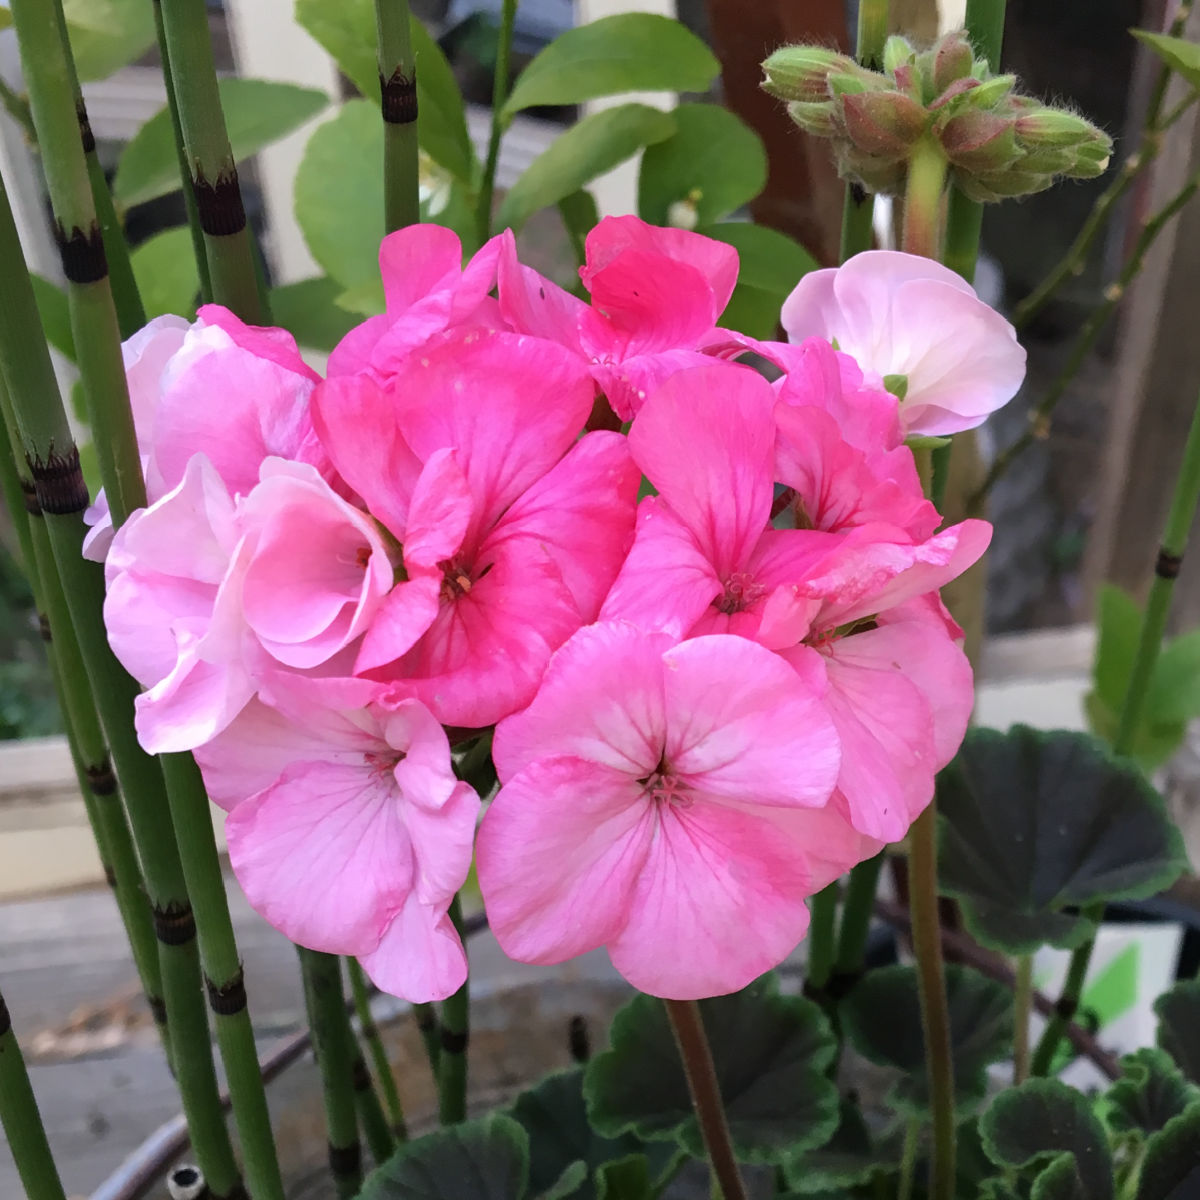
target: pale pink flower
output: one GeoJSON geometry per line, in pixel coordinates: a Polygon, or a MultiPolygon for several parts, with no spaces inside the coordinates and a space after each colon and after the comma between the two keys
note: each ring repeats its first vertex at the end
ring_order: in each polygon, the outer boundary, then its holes
{"type": "Polygon", "coordinates": [[[152,753],[187,750],[204,743],[227,725],[253,696],[260,671],[276,663],[302,670],[322,665],[362,635],[392,583],[393,569],[387,549],[372,520],[339,497],[310,465],[270,458],[261,465],[261,481],[243,498],[236,500],[205,454],[190,459],[179,484],[150,507],[134,514],[117,533],[106,561],[107,592],[104,612],[110,643],[125,667],[148,690],[136,699],[136,723],[142,745],[152,753]]]}
{"type": "Polygon", "coordinates": [[[620,419],[630,419],[647,396],[675,371],[704,361],[696,351],[710,337],[737,281],[737,253],[727,245],[685,230],[653,227],[632,216],[604,218],[586,237],[586,264],[579,275],[592,296],[590,306],[518,262],[513,244],[502,248],[499,266],[499,294],[502,313],[512,328],[554,341],[574,351],[586,362],[600,392],[620,419]]]}
{"type": "Polygon", "coordinates": [[[840,765],[837,739],[819,701],[819,678],[800,674],[764,648],[739,637],[713,636],[682,642],[617,622],[584,628],[554,656],[533,704],[497,727],[493,754],[503,786],[483,820],[478,840],[477,868],[491,926],[505,952],[521,962],[555,963],[604,945],[617,969],[636,987],[651,994],[684,1000],[735,991],[783,960],[806,932],[805,899],[874,850],[826,805],[840,765]]]}
{"type": "Polygon", "coordinates": [[[230,810],[226,830],[232,867],[252,906],[294,942],[319,951],[356,956],[382,990],[418,1002],[441,999],[460,988],[467,971],[466,955],[446,911],[468,874],[480,798],[453,774],[447,737],[433,716],[415,700],[390,701],[383,686],[356,679],[313,679],[277,674],[266,677],[262,694],[269,704],[256,700],[200,755],[206,781],[230,810]],[[230,783],[244,794],[230,796],[230,783]]]}
{"type": "Polygon", "coordinates": [[[869,251],[856,255],[840,268],[815,271],[803,277],[783,305],[781,321],[793,343],[815,336],[832,341],[853,358],[876,386],[889,376],[905,376],[907,390],[899,411],[907,434],[942,436],[977,426],[1015,395],[1024,377],[1026,356],[1010,323],[978,298],[973,288],[956,273],[929,259],[893,251],[869,251]]]}
{"type": "Polygon", "coordinates": [[[500,331],[444,334],[398,365],[385,390],[365,375],[329,379],[314,402],[322,438],[335,466],[402,546],[405,578],[388,595],[362,645],[355,671],[391,681],[423,701],[445,725],[484,727],[530,702],[551,653],[581,625],[593,620],[631,541],[638,477],[623,437],[603,431],[577,439],[591,407],[591,382],[577,358],[549,342],[500,331]]]}

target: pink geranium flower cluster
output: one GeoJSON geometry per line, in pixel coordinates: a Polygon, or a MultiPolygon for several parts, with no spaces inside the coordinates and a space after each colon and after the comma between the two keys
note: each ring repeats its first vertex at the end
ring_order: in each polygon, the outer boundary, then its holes
{"type": "MultiPolygon", "coordinates": [[[[971,674],[937,590],[983,554],[991,529],[975,520],[947,529],[922,493],[905,429],[953,426],[956,366],[944,346],[978,342],[1019,383],[1021,356],[1009,329],[964,286],[906,258],[804,301],[805,280],[784,317],[836,325],[841,303],[861,341],[866,312],[890,322],[865,373],[830,327],[794,344],[750,342],[716,325],[738,275],[734,251],[709,239],[624,218],[603,221],[587,239],[586,302],[520,264],[510,233],[493,239],[463,267],[458,238],[442,227],[416,226],[385,238],[380,254],[387,309],[349,333],[317,377],[282,330],[250,328],[211,305],[191,324],[162,317],[126,344],[126,362],[150,503],[113,534],[100,497],[86,551],[107,563],[106,621],[114,651],[144,687],[135,719],[147,751],[196,751],[213,799],[227,810],[230,859],[252,905],[300,945],[359,957],[379,987],[417,1001],[444,997],[462,985],[467,961],[447,912],[475,856],[489,919],[503,947],[518,960],[553,963],[602,945],[640,989],[680,999],[735,990],[781,960],[806,932],[806,898],[910,827],[963,736],[971,705],[971,674]],[[455,774],[454,750],[492,729],[500,787],[475,837],[481,798],[455,774]],[[934,346],[888,294],[932,279],[939,320],[934,346]],[[880,382],[898,372],[912,380],[902,405],[880,382]],[[774,383],[742,360],[750,350],[776,364],[774,383]],[[900,373],[879,359],[887,345],[905,348],[900,373]]],[[[964,378],[961,429],[1008,398],[964,378]]]]}

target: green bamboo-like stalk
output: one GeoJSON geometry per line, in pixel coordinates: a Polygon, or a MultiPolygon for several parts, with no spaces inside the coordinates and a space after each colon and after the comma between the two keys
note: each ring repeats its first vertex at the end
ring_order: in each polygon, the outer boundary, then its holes
{"type": "Polygon", "coordinates": [[[213,301],[213,293],[204,238],[180,120],[169,50],[164,29],[160,0],[153,0],[156,34],[167,99],[167,105],[172,131],[189,229],[200,282],[201,299],[205,304],[213,301]]]}
{"type": "Polygon", "coordinates": [[[0,372],[11,400],[23,453],[31,474],[58,576],[93,695],[104,698],[100,716],[143,866],[145,886],[152,908],[175,1067],[195,1152],[215,1197],[231,1196],[241,1184],[220,1104],[201,986],[193,917],[183,878],[160,767],[137,743],[131,716],[138,687],[119,665],[107,642],[102,615],[104,584],[102,567],[82,558],[83,514],[88,498],[75,446],[48,353],[6,191],[0,185],[0,274],[6,282],[5,304],[0,309],[0,372]]]}
{"type": "Polygon", "coordinates": [[[368,1047],[386,1106],[391,1129],[400,1140],[405,1140],[407,1136],[406,1125],[397,1085],[379,1029],[371,1014],[368,990],[365,975],[362,968],[355,958],[347,958],[347,966],[355,1008],[359,1023],[361,1037],[368,1047]]]}
{"type": "Polygon", "coordinates": [[[375,0],[382,115],[384,126],[385,231],[389,233],[420,221],[416,69],[411,39],[409,0],[375,0]]]}
{"type": "MultiPolygon", "coordinates": [[[[873,242],[873,226],[874,196],[855,184],[847,183],[845,192],[839,258],[843,263],[858,253],[871,249],[873,242]]],[[[856,44],[856,58],[860,64],[872,70],[879,70],[882,65],[883,48],[886,41],[889,15],[889,0],[860,0],[856,44]]]]}
{"type": "Polygon", "coordinates": [[[351,1197],[357,1192],[362,1180],[361,1153],[357,1127],[353,1067],[357,1054],[345,1009],[339,960],[336,956],[300,948],[299,952],[304,979],[305,996],[314,1049],[322,1080],[327,1126],[330,1171],[339,1197],[351,1197]]]}
{"type": "Polygon", "coordinates": [[[352,1074],[356,1110],[367,1146],[376,1165],[380,1165],[390,1158],[395,1149],[396,1143],[364,1058],[359,1051],[353,1061],[352,1074]]]}
{"type": "Polygon", "coordinates": [[[503,0],[499,38],[493,86],[491,121],[489,140],[477,210],[477,219],[480,241],[485,241],[491,236],[492,206],[501,139],[507,123],[502,118],[502,109],[507,98],[514,26],[518,0],[503,0]]]}
{"type": "Polygon", "coordinates": [[[21,1052],[12,1028],[11,1018],[2,994],[0,994],[0,1122],[18,1171],[27,1200],[65,1200],[65,1195],[21,1052]]]}
{"type": "MultiPolygon", "coordinates": [[[[1130,755],[1142,720],[1151,679],[1160,652],[1175,587],[1200,501],[1200,401],[1198,397],[1154,568],[1154,574],[1141,624],[1135,658],[1122,703],[1113,749],[1117,755],[1130,755]]],[[[1066,1027],[1077,1009],[1094,945],[1094,936],[1073,951],[1063,992],[1034,1054],[1031,1070],[1035,1076],[1048,1072],[1066,1027]]],[[[1085,908],[1083,915],[1096,924],[1103,918],[1103,902],[1085,908]]]]}
{"type": "Polygon", "coordinates": [[[241,965],[228,906],[206,791],[196,763],[190,754],[162,754],[161,761],[188,894],[194,908],[202,967],[228,1085],[249,1187],[254,1200],[283,1200],[284,1192],[257,1055],[241,965]]]}
{"type": "Polygon", "coordinates": [[[267,316],[255,274],[251,239],[220,99],[205,0],[160,0],[163,28],[173,89],[204,241],[214,300],[228,307],[248,323],[266,325],[267,316]]]}
{"type": "MultiPolygon", "coordinates": [[[[440,1010],[440,1044],[437,1073],[439,1097],[439,1119],[444,1126],[460,1123],[466,1119],[467,1051],[469,1040],[469,976],[459,990],[442,1002],[440,1010]]],[[[460,899],[456,896],[448,913],[461,938],[463,934],[460,899]]]]}
{"type": "Polygon", "coordinates": [[[807,994],[816,997],[822,997],[828,985],[834,963],[839,890],[839,885],[836,880],[809,899],[810,921],[808,936],[808,954],[805,977],[805,989],[807,994]]]}
{"type": "Polygon", "coordinates": [[[432,1003],[414,1003],[412,1007],[414,1018],[418,1028],[435,1081],[439,1079],[440,1049],[440,1020],[436,1005],[432,1003]]]}
{"type": "Polygon", "coordinates": [[[845,895],[834,967],[834,974],[838,984],[838,994],[842,994],[862,972],[870,924],[879,876],[886,856],[881,852],[852,869],[845,895]]]}

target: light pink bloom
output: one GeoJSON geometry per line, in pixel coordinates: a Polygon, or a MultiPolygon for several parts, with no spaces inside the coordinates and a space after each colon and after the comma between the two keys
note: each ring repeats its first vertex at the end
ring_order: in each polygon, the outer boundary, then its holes
{"type": "Polygon", "coordinates": [[[710,337],[737,281],[737,253],[727,245],[684,230],[651,226],[632,216],[605,218],[589,233],[586,242],[586,262],[579,275],[592,296],[590,306],[517,261],[514,245],[502,248],[499,269],[499,297],[503,315],[514,329],[552,340],[574,351],[586,362],[598,388],[619,418],[628,419],[663,381],[680,368],[703,362],[696,350],[710,337]]]}
{"type": "Polygon", "coordinates": [[[1010,323],[978,298],[972,287],[953,271],[929,259],[892,251],[869,251],[856,255],[840,268],[817,271],[804,276],[783,305],[781,321],[793,343],[815,336],[836,342],[839,349],[853,357],[876,386],[891,374],[907,377],[907,393],[900,407],[905,430],[910,435],[947,435],[976,426],[1015,395],[1024,377],[1026,356],[1010,323]]]}
{"type": "Polygon", "coordinates": [[[418,1002],[441,999],[461,987],[467,971],[466,957],[446,910],[469,871],[479,798],[469,786],[455,780],[445,733],[430,713],[414,699],[389,703],[385,688],[359,679],[306,679],[283,675],[267,678],[263,693],[270,704],[254,701],[228,729],[201,753],[206,779],[232,808],[226,826],[231,864],[252,906],[293,941],[312,949],[359,957],[372,980],[385,991],[418,1002]],[[227,788],[234,779],[248,792],[232,804],[227,788]]]}
{"type": "Polygon", "coordinates": [[[478,839],[477,868],[491,926],[506,953],[519,961],[554,963],[605,945],[617,969],[641,991],[670,998],[695,998],[735,991],[780,962],[803,937],[808,919],[804,900],[873,850],[826,803],[840,766],[837,740],[819,702],[820,678],[795,672],[774,654],[740,637],[714,636],[683,642],[617,622],[584,628],[556,654],[533,704],[497,727],[493,753],[503,786],[484,818],[478,839]]]}
{"type": "Polygon", "coordinates": [[[575,441],[591,408],[591,382],[577,358],[549,342],[500,331],[438,337],[399,365],[385,390],[364,375],[329,380],[317,395],[318,426],[333,463],[402,545],[406,578],[389,594],[364,642],[355,669],[391,681],[421,700],[447,725],[484,727],[530,702],[552,651],[596,614],[631,540],[638,478],[623,437],[602,431],[575,441]]]}
{"type": "Polygon", "coordinates": [[[261,465],[261,481],[244,499],[236,500],[205,455],[197,454],[190,459],[179,484],[153,505],[134,514],[117,533],[106,562],[105,624],[115,654],[147,691],[138,697],[136,721],[141,744],[152,753],[187,750],[202,744],[228,725],[254,694],[261,671],[277,663],[302,670],[322,665],[362,635],[392,583],[393,570],[386,547],[372,520],[340,498],[310,465],[269,458],[261,465]]]}

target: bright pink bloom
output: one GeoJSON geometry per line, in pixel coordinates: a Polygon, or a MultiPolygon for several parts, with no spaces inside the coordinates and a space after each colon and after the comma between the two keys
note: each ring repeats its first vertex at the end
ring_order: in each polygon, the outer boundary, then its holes
{"type": "Polygon", "coordinates": [[[261,466],[261,482],[243,499],[236,501],[206,456],[192,456],[179,484],[153,505],[134,514],[117,533],[106,562],[105,622],[115,654],[147,691],[137,699],[137,727],[142,745],[152,753],[187,750],[202,744],[228,725],[254,694],[261,671],[276,663],[299,669],[319,667],[362,635],[392,583],[393,569],[387,549],[372,520],[340,498],[310,465],[269,458],[261,466]]]}
{"type": "Polygon", "coordinates": [[[869,251],[856,255],[840,268],[817,271],[804,276],[784,304],[781,319],[791,341],[798,342],[814,336],[833,341],[859,363],[872,383],[881,384],[886,375],[906,376],[907,392],[899,408],[908,435],[944,435],[975,427],[1015,395],[1024,377],[1026,356],[1010,323],[978,298],[973,288],[954,272],[929,259],[892,251],[869,251]]]}
{"type": "Polygon", "coordinates": [[[739,637],[713,636],[683,642],[617,622],[584,628],[556,654],[532,705],[498,725],[493,752],[503,786],[481,824],[476,863],[491,927],[507,954],[520,961],[554,963],[605,945],[616,968],[640,990],[669,998],[695,998],[735,991],[780,962],[805,934],[808,918],[804,900],[873,850],[826,803],[839,769],[838,742],[819,702],[819,676],[797,674],[776,655],[739,637]]]}
{"type": "Polygon", "coordinates": [[[638,478],[623,437],[601,431],[575,441],[591,408],[591,383],[579,360],[552,343],[508,333],[477,332],[439,337],[398,365],[386,390],[364,375],[329,380],[316,397],[317,423],[333,463],[402,545],[406,577],[387,598],[361,648],[355,671],[398,683],[450,726],[484,727],[530,702],[552,651],[596,614],[631,540],[638,478]]]}
{"type": "Polygon", "coordinates": [[[728,245],[683,230],[650,226],[634,216],[605,218],[587,235],[586,262],[579,275],[591,294],[590,307],[517,261],[514,245],[506,245],[500,254],[499,293],[503,315],[513,328],[554,341],[580,355],[612,409],[623,421],[636,413],[644,399],[675,371],[704,361],[695,352],[712,333],[737,281],[737,253],[728,245]]]}
{"type": "Polygon", "coordinates": [[[232,809],[226,825],[231,864],[252,906],[293,941],[313,949],[359,957],[372,980],[385,991],[419,1002],[444,998],[460,987],[468,971],[464,952],[446,910],[469,870],[479,798],[469,786],[455,780],[445,731],[416,700],[389,702],[383,687],[361,680],[311,680],[285,675],[268,678],[263,692],[270,705],[256,701],[201,755],[206,777],[232,809]],[[243,788],[258,787],[229,804],[228,785],[236,779],[243,788]]]}

